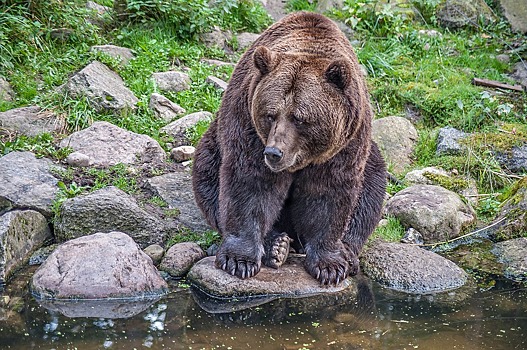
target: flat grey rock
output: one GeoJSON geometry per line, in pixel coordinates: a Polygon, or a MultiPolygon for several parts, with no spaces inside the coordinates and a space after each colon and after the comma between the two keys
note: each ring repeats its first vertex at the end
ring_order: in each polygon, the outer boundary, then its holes
{"type": "Polygon", "coordinates": [[[207,224],[195,202],[192,186],[192,178],[190,173],[186,172],[175,172],[151,178],[147,180],[147,185],[152,192],[162,198],[168,205],[170,209],[179,209],[178,222],[195,232],[204,232],[211,229],[207,224]]]}
{"type": "Polygon", "coordinates": [[[413,228],[420,232],[423,236],[425,243],[436,243],[445,241],[459,236],[463,229],[474,223],[476,219],[476,215],[471,206],[463,202],[457,194],[442,187],[433,185],[414,185],[399,192],[387,201],[385,208],[385,213],[398,218],[405,228],[413,228]]]}
{"type": "Polygon", "coordinates": [[[401,292],[423,294],[447,291],[461,287],[467,282],[467,274],[453,262],[437,254],[412,245],[400,243],[382,243],[374,244],[363,251],[361,258],[362,271],[369,277],[384,286],[401,292]]]}
{"type": "Polygon", "coordinates": [[[32,152],[12,152],[0,158],[0,214],[1,214],[13,208],[36,210],[48,218],[52,216],[51,206],[58,190],[57,184],[59,180],[52,175],[52,168],[56,166],[50,160],[43,158],[38,160],[32,152]]]}
{"type": "Polygon", "coordinates": [[[526,89],[527,89],[527,63],[523,61],[521,61],[515,64],[513,72],[510,77],[519,83],[526,89]]]}
{"type": "Polygon", "coordinates": [[[261,35],[259,34],[245,32],[237,35],[237,38],[238,50],[244,50],[251,46],[259,37],[261,35]]]}
{"type": "Polygon", "coordinates": [[[53,238],[46,218],[41,214],[32,210],[13,210],[0,216],[0,285],[6,282],[18,268],[22,267],[29,259],[30,255],[42,245],[47,240],[53,238]]]}
{"type": "Polygon", "coordinates": [[[519,147],[515,146],[509,151],[505,152],[503,151],[495,152],[495,159],[499,162],[501,166],[516,174],[521,174],[527,172],[527,139],[525,144],[519,147]]]}
{"type": "Polygon", "coordinates": [[[60,147],[63,148],[69,147],[76,151],[89,157],[89,165],[102,168],[112,166],[120,163],[125,164],[135,164],[163,162],[166,158],[166,154],[157,141],[146,135],[139,134],[125,130],[107,122],[94,122],[90,127],[72,134],[60,142],[60,147]]]}
{"type": "Polygon", "coordinates": [[[147,299],[162,295],[167,292],[168,286],[154,266],[151,259],[145,254],[129,236],[120,232],[98,233],[69,241],[59,246],[38,269],[33,276],[31,287],[32,293],[39,299],[108,299],[112,298],[147,299]]]}
{"type": "Polygon", "coordinates": [[[60,208],[60,212],[55,221],[55,237],[60,242],[100,232],[121,231],[132,237],[136,243],[143,247],[153,244],[162,244],[170,230],[166,223],[154,215],[147,212],[137,204],[134,198],[114,186],[101,189],[90,193],[65,200],[60,208]]]}
{"type": "Polygon", "coordinates": [[[65,121],[50,111],[45,111],[37,106],[29,106],[9,110],[5,112],[0,112],[0,127],[28,136],[36,136],[43,133],[47,133],[60,132],[64,131],[65,125],[65,121]]]}
{"type": "Polygon", "coordinates": [[[214,296],[227,298],[252,296],[251,297],[263,296],[284,297],[296,297],[339,292],[353,285],[353,281],[350,279],[345,280],[338,286],[322,286],[312,277],[306,272],[303,265],[304,257],[296,256],[290,256],[286,262],[278,269],[274,269],[263,266],[260,272],[254,277],[243,280],[215,267],[214,263],[215,257],[208,257],[201,260],[192,267],[187,277],[194,285],[214,296]]]}
{"type": "Polygon", "coordinates": [[[135,109],[138,101],[137,97],[125,86],[124,82],[119,75],[102,63],[97,61],[94,61],[70,78],[64,86],[72,98],[79,98],[86,97],[91,105],[99,112],[107,110],[118,112],[126,108],[135,109]]]}

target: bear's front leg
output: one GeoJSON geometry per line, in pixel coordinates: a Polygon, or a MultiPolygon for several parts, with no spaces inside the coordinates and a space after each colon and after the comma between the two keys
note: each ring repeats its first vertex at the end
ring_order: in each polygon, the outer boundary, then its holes
{"type": "Polygon", "coordinates": [[[259,164],[253,161],[242,162],[238,161],[224,162],[221,169],[220,182],[219,210],[220,214],[220,231],[223,237],[223,241],[216,255],[215,265],[230,274],[243,279],[254,276],[260,271],[264,249],[264,242],[266,234],[272,231],[272,227],[278,218],[292,181],[290,173],[273,173],[268,170],[263,162],[259,164]],[[244,164],[243,169],[239,168],[238,164],[244,164]]]}

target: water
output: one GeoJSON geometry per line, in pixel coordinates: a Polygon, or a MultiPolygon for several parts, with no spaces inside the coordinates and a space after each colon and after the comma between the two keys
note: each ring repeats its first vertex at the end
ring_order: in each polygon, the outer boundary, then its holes
{"type": "MultiPolygon", "coordinates": [[[[128,318],[67,317],[59,312],[46,309],[26,293],[22,295],[26,302],[21,311],[17,312],[0,309],[0,349],[205,349],[425,349],[429,350],[464,349],[527,349],[527,289],[501,281],[489,291],[472,293],[464,300],[461,293],[452,293],[441,296],[413,296],[391,292],[378,286],[362,285],[358,294],[351,297],[329,297],[322,301],[310,298],[276,300],[244,310],[228,313],[211,313],[204,311],[200,305],[208,309],[215,306],[214,302],[188,288],[178,288],[166,298],[144,305],[125,304],[107,307],[103,312],[123,312],[126,316],[138,311],[136,316],[128,318]],[[136,308],[123,310],[130,305],[136,308]]],[[[77,312],[101,312],[89,305],[77,312]]]]}

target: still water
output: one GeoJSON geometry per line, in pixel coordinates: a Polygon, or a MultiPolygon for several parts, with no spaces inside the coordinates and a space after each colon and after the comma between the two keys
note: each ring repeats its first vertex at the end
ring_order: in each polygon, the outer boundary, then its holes
{"type": "Polygon", "coordinates": [[[228,313],[229,304],[217,306],[215,302],[192,288],[175,288],[174,292],[160,300],[139,304],[123,303],[102,307],[80,304],[76,310],[67,310],[59,305],[43,307],[28,294],[24,294],[25,305],[18,311],[0,310],[0,349],[185,349],[424,349],[428,350],[467,349],[527,349],[527,291],[524,287],[501,281],[489,291],[472,290],[464,297],[457,292],[440,296],[412,296],[394,293],[370,283],[362,283],[353,296],[328,297],[323,300],[311,298],[295,299],[279,299],[260,305],[253,300],[251,308],[228,313]],[[67,317],[63,313],[72,316],[97,314],[107,317],[67,317]],[[127,318],[115,318],[134,315],[127,318]]]}

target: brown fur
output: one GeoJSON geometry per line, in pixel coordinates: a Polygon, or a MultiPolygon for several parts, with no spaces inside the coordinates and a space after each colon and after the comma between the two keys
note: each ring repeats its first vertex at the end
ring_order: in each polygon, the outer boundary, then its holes
{"type": "Polygon", "coordinates": [[[358,253],[379,220],[386,179],[384,163],[375,144],[371,140],[372,113],[364,80],[351,45],[335,24],[323,16],[309,13],[296,13],[286,17],[266,30],[240,60],[234,71],[217,117],[199,144],[194,161],[193,177],[196,200],[211,225],[223,235],[223,241],[216,257],[216,266],[244,279],[253,276],[259,271],[262,262],[274,267],[265,256],[276,235],[284,247],[288,241],[279,236],[284,230],[293,240],[293,247],[306,253],[306,270],[323,284],[336,284],[358,271],[358,253]]]}

